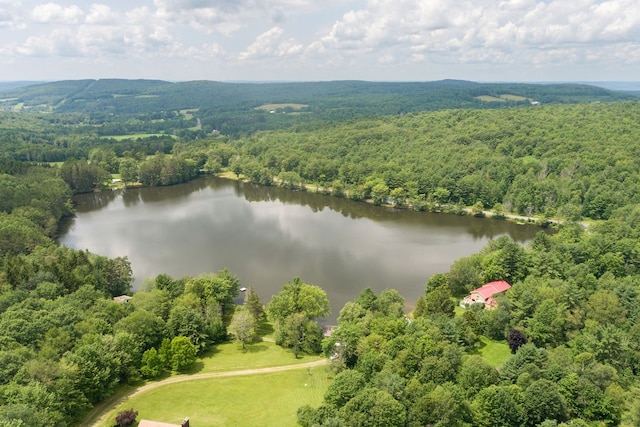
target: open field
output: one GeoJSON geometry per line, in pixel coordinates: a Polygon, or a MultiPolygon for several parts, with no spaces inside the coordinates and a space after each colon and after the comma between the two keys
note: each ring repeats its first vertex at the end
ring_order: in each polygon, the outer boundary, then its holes
{"type": "Polygon", "coordinates": [[[528,100],[529,99],[521,96],[520,96],[508,94],[502,94],[504,95],[500,95],[500,98],[513,101],[517,101],[519,102],[528,100]]]}
{"type": "Polygon", "coordinates": [[[308,107],[308,104],[285,103],[275,103],[273,104],[264,104],[255,108],[258,109],[268,111],[282,109],[284,109],[288,107],[294,110],[299,110],[308,107]]]}
{"type": "Polygon", "coordinates": [[[500,102],[513,101],[520,102],[528,100],[528,98],[520,96],[509,94],[502,94],[498,97],[487,95],[476,96],[475,99],[485,102],[500,102]]]}
{"type": "Polygon", "coordinates": [[[195,421],[195,414],[201,414],[197,425],[278,425],[277,420],[291,419],[290,423],[280,425],[295,425],[295,412],[298,407],[307,404],[318,405],[330,381],[324,366],[310,368],[296,365],[307,364],[323,364],[327,360],[319,356],[306,356],[296,359],[291,352],[275,345],[271,342],[260,342],[249,345],[243,351],[237,341],[218,345],[199,359],[188,375],[173,375],[162,380],[139,384],[138,388],[131,386],[124,387],[112,398],[100,405],[90,414],[82,425],[109,426],[118,412],[131,407],[141,412],[139,418],[179,423],[187,413],[195,421]],[[278,398],[267,409],[256,403],[255,424],[248,424],[237,417],[246,413],[245,402],[246,396],[266,402],[273,397],[270,393],[277,393],[278,398]],[[221,423],[207,418],[205,414],[231,413],[230,419],[221,423]],[[264,413],[268,424],[263,424],[259,416],[264,413]],[[161,398],[173,403],[169,405],[162,403],[161,398]],[[227,398],[227,389],[231,397],[227,398]],[[194,399],[195,395],[203,398],[194,399]]]}
{"type": "Polygon", "coordinates": [[[138,420],[145,419],[179,424],[187,415],[193,425],[198,427],[217,426],[296,426],[296,409],[305,404],[316,406],[320,404],[330,381],[326,366],[319,367],[245,376],[202,379],[165,385],[135,396],[124,402],[111,412],[99,426],[112,426],[115,415],[125,409],[133,408],[139,412],[138,420]]]}
{"type": "Polygon", "coordinates": [[[484,102],[506,102],[506,100],[502,98],[486,95],[480,95],[482,96],[477,96],[474,98],[484,102]]]}
{"type": "Polygon", "coordinates": [[[175,136],[161,133],[146,133],[148,134],[140,133],[142,134],[119,135],[107,135],[101,136],[101,139],[113,139],[119,141],[130,139],[140,139],[144,138],[158,136],[156,137],[166,136],[170,136],[175,139],[175,136]]]}

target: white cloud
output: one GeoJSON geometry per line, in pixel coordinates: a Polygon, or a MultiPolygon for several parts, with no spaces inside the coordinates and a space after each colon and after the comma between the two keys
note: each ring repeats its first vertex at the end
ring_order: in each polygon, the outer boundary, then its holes
{"type": "Polygon", "coordinates": [[[39,57],[48,56],[55,52],[55,48],[53,43],[50,39],[46,39],[37,37],[29,37],[24,44],[16,47],[15,48],[16,53],[23,56],[39,57]]]}
{"type": "Polygon", "coordinates": [[[92,4],[89,13],[84,21],[88,24],[104,25],[113,24],[117,22],[118,18],[118,14],[112,11],[110,7],[106,5],[98,4],[92,4]]]}
{"type": "Polygon", "coordinates": [[[295,56],[301,54],[304,48],[302,44],[296,43],[294,39],[283,39],[284,30],[277,26],[258,36],[255,41],[244,51],[239,54],[239,59],[243,60],[270,57],[278,57],[295,56]]]}
{"type": "Polygon", "coordinates": [[[24,29],[25,25],[22,20],[19,16],[19,12],[22,5],[20,1],[0,0],[0,28],[11,29],[24,29]]]}
{"type": "Polygon", "coordinates": [[[498,3],[491,0],[467,1],[436,0],[422,1],[398,0],[369,0],[365,8],[347,11],[320,40],[324,51],[341,51],[348,56],[373,54],[385,63],[391,57],[409,62],[427,60],[434,55],[443,55],[453,61],[472,62],[481,61],[504,63],[527,60],[527,55],[539,57],[546,55],[556,61],[587,60],[586,49],[595,50],[604,44],[637,43],[640,39],[640,6],[636,0],[582,0],[570,2],[563,0],[509,0],[498,3]],[[548,54],[552,47],[555,52],[571,50],[573,54],[563,57],[548,54]]]}
{"type": "MultiPolygon", "coordinates": [[[[494,79],[522,78],[521,70],[532,68],[543,70],[565,67],[599,68],[603,79],[611,79],[611,70],[633,76],[632,69],[640,73],[640,3],[634,0],[323,0],[97,0],[93,3],[74,0],[0,0],[0,65],[24,57],[47,58],[50,65],[70,57],[82,58],[82,64],[134,64],[140,70],[151,70],[156,75],[172,68],[176,74],[189,70],[189,64],[217,62],[217,67],[200,67],[199,78],[213,77],[230,79],[277,78],[306,79],[366,78],[431,79],[423,70],[439,70],[439,77],[478,78],[475,73],[463,70],[513,70],[494,79]],[[255,64],[263,64],[273,72],[271,77],[255,64]]],[[[19,68],[0,66],[0,80],[19,68]]],[[[131,67],[113,65],[112,69],[126,73],[131,67]]]]}
{"type": "Polygon", "coordinates": [[[78,6],[74,5],[66,7],[53,3],[45,3],[47,4],[38,5],[33,9],[32,14],[33,20],[39,23],[50,23],[73,24],[77,24],[82,19],[84,14],[78,6]]]}

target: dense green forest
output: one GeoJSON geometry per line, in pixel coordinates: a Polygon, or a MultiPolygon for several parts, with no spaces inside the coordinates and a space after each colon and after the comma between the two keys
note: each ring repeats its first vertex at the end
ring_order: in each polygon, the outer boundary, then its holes
{"type": "Polygon", "coordinates": [[[324,351],[332,360],[334,378],[320,407],[300,407],[297,418],[302,426],[558,426],[640,425],[640,278],[639,129],[640,104],[613,92],[583,86],[531,87],[536,85],[482,85],[465,82],[439,82],[439,91],[419,84],[396,84],[397,100],[388,92],[391,86],[345,82],[293,86],[278,97],[272,92],[285,86],[239,87],[234,111],[246,108],[272,122],[257,133],[252,119],[220,133],[221,127],[207,122],[232,94],[232,85],[217,93],[221,103],[180,104],[196,92],[221,85],[192,81],[192,92],[165,82],[85,81],[12,89],[19,105],[52,107],[48,112],[0,112],[0,426],[74,426],[91,407],[112,394],[119,385],[188,370],[199,354],[233,334],[247,345],[266,309],[277,343],[297,353],[324,351]],[[456,261],[448,271],[426,279],[425,291],[411,316],[404,312],[405,299],[392,289],[377,295],[367,289],[340,311],[337,329],[325,340],[317,321],[327,314],[329,305],[323,291],[294,277],[264,308],[255,292],[247,291],[244,309],[236,306],[240,283],[230,270],[177,279],[162,274],[148,280],[129,302],[117,303],[112,297],[131,293],[131,268],[127,257],[110,258],[57,246],[54,241],[60,219],[73,213],[72,193],[102,190],[116,175],[127,185],[170,185],[194,178],[199,173],[233,172],[255,182],[301,190],[315,189],[338,196],[419,209],[460,211],[464,206],[564,219],[555,235],[541,233],[525,248],[505,236],[489,243],[480,253],[456,261]],[[455,309],[455,302],[470,290],[492,280],[506,280],[514,286],[500,298],[496,310],[455,309]],[[482,354],[485,339],[508,343],[513,355],[497,368],[482,354]],[[543,105],[515,101],[490,108],[475,96],[497,97],[506,93],[542,101],[543,105]],[[298,114],[252,110],[266,102],[307,104],[298,114]],[[175,96],[175,102],[157,110],[155,95],[175,96]],[[120,111],[111,117],[106,106],[109,98],[120,111]],[[313,104],[301,94],[315,93],[319,103],[313,104]],[[120,132],[133,135],[129,139],[110,138],[120,132]],[[593,219],[588,229],[574,221],[593,219]],[[441,106],[434,106],[434,93],[443,98],[441,106]],[[346,107],[343,115],[335,115],[341,102],[346,107]],[[180,109],[197,108],[201,116],[180,109]],[[443,100],[455,97],[455,108],[443,100]]]}
{"type": "MultiPolygon", "coordinates": [[[[640,103],[624,102],[608,104],[561,105],[492,110],[452,110],[373,119],[353,120],[338,124],[301,125],[287,130],[264,132],[232,141],[230,145],[237,148],[239,154],[231,158],[231,168],[257,182],[268,184],[272,177],[278,177],[280,183],[290,187],[301,187],[305,182],[342,196],[433,210],[440,204],[480,205],[484,208],[574,221],[584,217],[595,219],[609,218],[614,209],[638,202],[640,167],[638,150],[640,103]]],[[[220,161],[217,146],[193,144],[184,151],[209,156],[208,164],[214,169],[227,164],[220,161]]]]}
{"type": "Polygon", "coordinates": [[[582,84],[546,84],[480,83],[452,80],[401,83],[352,81],[287,83],[227,83],[199,81],[173,83],[153,80],[128,80],[105,79],[66,81],[31,85],[0,92],[0,109],[11,111],[33,111],[84,114],[87,124],[94,126],[100,135],[165,131],[176,133],[176,129],[182,129],[181,137],[201,137],[215,130],[227,135],[247,135],[259,130],[286,128],[295,124],[327,120],[342,120],[358,117],[374,117],[456,108],[500,108],[529,105],[533,101],[545,104],[556,103],[608,102],[635,99],[633,95],[582,84]],[[284,109],[276,114],[256,108],[273,103],[280,104],[294,103],[305,106],[299,110],[291,111],[284,109]],[[195,119],[201,120],[199,128],[195,119]]]}

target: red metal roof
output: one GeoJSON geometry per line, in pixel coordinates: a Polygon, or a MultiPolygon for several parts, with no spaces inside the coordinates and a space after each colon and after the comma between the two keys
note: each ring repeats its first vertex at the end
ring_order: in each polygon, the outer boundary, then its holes
{"type": "Polygon", "coordinates": [[[504,292],[509,289],[510,289],[511,285],[505,281],[495,281],[484,284],[485,285],[472,291],[472,293],[479,293],[485,300],[496,294],[504,292]]]}

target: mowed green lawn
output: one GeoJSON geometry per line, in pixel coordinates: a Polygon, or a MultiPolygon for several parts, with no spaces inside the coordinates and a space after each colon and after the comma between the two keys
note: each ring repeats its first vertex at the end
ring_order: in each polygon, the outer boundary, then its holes
{"type": "MultiPolygon", "coordinates": [[[[330,382],[326,366],[313,368],[303,368],[289,371],[230,377],[198,379],[163,385],[130,398],[109,411],[101,426],[112,426],[116,415],[123,410],[132,408],[140,412],[137,420],[146,419],[179,424],[186,415],[192,420],[191,425],[200,427],[209,426],[296,426],[296,408],[306,404],[318,406],[330,382]]],[[[290,350],[285,350],[271,342],[260,342],[249,345],[243,351],[237,341],[218,345],[200,358],[189,374],[200,374],[264,368],[305,363],[323,359],[319,356],[305,356],[296,359],[290,350]]]]}
{"type": "Polygon", "coordinates": [[[122,410],[133,408],[139,412],[138,420],[143,419],[179,424],[187,416],[191,419],[191,425],[199,427],[220,426],[297,426],[296,409],[305,404],[316,406],[321,405],[323,396],[330,382],[327,368],[323,367],[234,377],[202,379],[179,383],[168,384],[134,397],[116,408],[103,426],[112,426],[115,415],[122,410]]]}
{"type": "Polygon", "coordinates": [[[480,337],[481,346],[477,353],[490,365],[494,367],[499,367],[508,359],[512,356],[510,349],[506,341],[496,341],[483,336],[480,337]]]}
{"type": "Polygon", "coordinates": [[[270,367],[305,363],[323,359],[325,356],[313,356],[305,355],[298,358],[295,358],[291,350],[284,349],[271,342],[265,341],[247,345],[245,350],[243,351],[237,342],[232,342],[219,344],[199,358],[194,368],[190,373],[202,373],[231,371],[247,369],[256,369],[270,367]]]}

